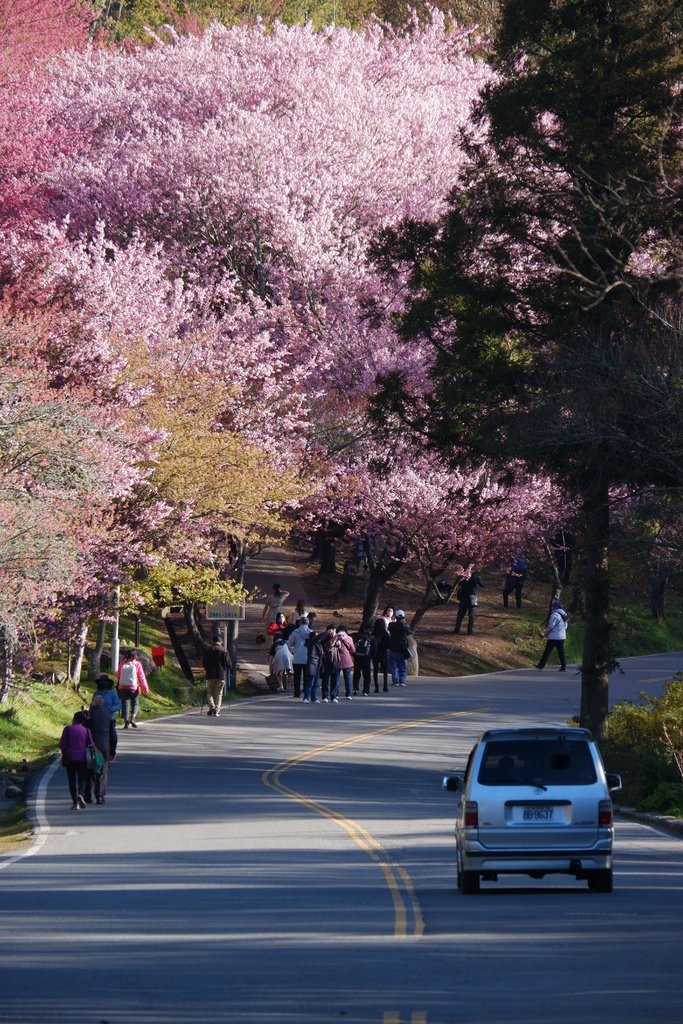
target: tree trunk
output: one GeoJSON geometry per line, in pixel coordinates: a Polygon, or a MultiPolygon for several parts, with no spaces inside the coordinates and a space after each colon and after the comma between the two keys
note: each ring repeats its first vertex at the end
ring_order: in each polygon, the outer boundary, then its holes
{"type": "Polygon", "coordinates": [[[94,681],[101,673],[101,660],[105,645],[107,622],[103,619],[99,619],[98,626],[97,637],[95,647],[88,653],[88,670],[90,678],[94,681]]]}
{"type": "Polygon", "coordinates": [[[207,645],[202,635],[195,616],[196,604],[193,602],[186,602],[183,606],[184,619],[198,657],[202,658],[206,652],[207,645]]]}
{"type": "Polygon", "coordinates": [[[449,603],[450,594],[447,598],[440,593],[435,585],[430,584],[426,589],[421,601],[412,618],[409,624],[412,632],[416,631],[427,611],[434,607],[440,606],[449,603]]]}
{"type": "Polygon", "coordinates": [[[608,562],[610,521],[608,483],[597,473],[585,490],[583,506],[586,536],[585,629],[583,655],[580,724],[590,730],[598,741],[604,740],[606,718],[608,711],[608,686],[610,666],[609,640],[611,627],[609,620],[609,591],[608,562]]]}
{"type": "Polygon", "coordinates": [[[190,682],[194,682],[194,675],[181,641],[170,618],[162,616],[180,668],[185,678],[190,682]]]}
{"type": "Polygon", "coordinates": [[[81,675],[88,632],[88,620],[84,619],[79,625],[76,641],[76,651],[71,674],[74,690],[79,691],[81,675]]]}
{"type": "Polygon", "coordinates": [[[8,699],[13,679],[13,664],[14,644],[12,638],[8,636],[7,631],[3,629],[0,633],[0,639],[2,662],[2,670],[0,682],[0,704],[6,703],[8,699]]]}
{"type": "Polygon", "coordinates": [[[546,538],[543,538],[543,546],[545,550],[551,570],[553,578],[553,591],[552,598],[560,600],[562,587],[562,582],[556,557],[549,544],[546,538]]]}
{"type": "Polygon", "coordinates": [[[665,615],[665,607],[666,589],[668,581],[668,574],[659,574],[651,577],[650,606],[651,613],[656,622],[663,622],[665,615]]]}
{"type": "Polygon", "coordinates": [[[382,591],[385,585],[399,570],[405,563],[401,561],[390,560],[387,564],[381,563],[370,567],[367,583],[367,590],[363,607],[362,624],[372,627],[376,619],[382,591]]]}
{"type": "Polygon", "coordinates": [[[336,546],[330,538],[323,534],[319,539],[318,556],[320,559],[320,565],[319,574],[334,574],[336,571],[336,546]]]}

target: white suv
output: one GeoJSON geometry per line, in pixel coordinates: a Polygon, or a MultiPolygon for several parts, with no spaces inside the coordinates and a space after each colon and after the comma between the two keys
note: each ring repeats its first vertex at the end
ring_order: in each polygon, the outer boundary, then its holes
{"type": "Polygon", "coordinates": [[[458,888],[467,895],[480,891],[480,879],[497,881],[499,874],[525,874],[538,879],[555,872],[587,880],[589,888],[598,892],[612,891],[613,812],[610,792],[622,788],[619,775],[606,775],[598,748],[588,730],[571,727],[489,729],[479,739],[468,758],[464,779],[454,775],[444,777],[443,788],[460,792],[455,828],[458,888]]]}

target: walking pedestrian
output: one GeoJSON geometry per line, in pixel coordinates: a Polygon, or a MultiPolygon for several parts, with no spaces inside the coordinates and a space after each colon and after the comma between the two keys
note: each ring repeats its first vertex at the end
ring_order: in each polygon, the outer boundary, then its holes
{"type": "Polygon", "coordinates": [[[124,721],[124,730],[130,727],[137,729],[136,717],[139,711],[139,695],[149,693],[149,688],[143,668],[134,649],[130,649],[123,652],[123,659],[117,671],[118,691],[121,702],[121,714],[124,721]]]}
{"type": "Polygon", "coordinates": [[[566,671],[566,660],[564,648],[568,618],[568,613],[563,609],[559,599],[554,599],[551,604],[551,611],[543,631],[546,638],[546,643],[544,651],[536,668],[540,670],[544,668],[553,649],[557,650],[560,666],[560,671],[566,671]]]}
{"type": "Polygon", "coordinates": [[[87,748],[96,746],[90,730],[87,725],[86,714],[82,711],[78,711],[73,716],[72,723],[63,729],[59,742],[59,747],[62,753],[62,764],[66,770],[69,789],[72,801],[72,809],[78,810],[86,807],[85,792],[88,781],[89,771],[87,760],[87,748]]]}
{"type": "Polygon", "coordinates": [[[394,610],[392,606],[386,606],[381,616],[375,620],[373,627],[373,636],[376,642],[373,658],[373,669],[374,691],[379,693],[379,673],[381,669],[383,676],[383,691],[388,692],[388,650],[390,637],[389,626],[394,619],[394,610]]]}
{"type": "Polygon", "coordinates": [[[229,671],[232,667],[232,661],[218,636],[203,655],[203,665],[206,675],[207,705],[208,703],[207,717],[219,717],[221,709],[224,690],[229,671]]]}
{"type": "Polygon", "coordinates": [[[407,674],[407,663],[410,656],[410,650],[408,644],[408,638],[411,634],[410,628],[405,621],[405,614],[403,610],[397,609],[395,613],[395,620],[389,624],[389,641],[388,656],[393,686],[405,687],[407,674]]]}
{"type": "Polygon", "coordinates": [[[367,697],[370,693],[372,674],[372,664],[376,649],[376,641],[369,626],[363,625],[353,638],[355,645],[353,680],[353,693],[358,695],[361,678],[363,682],[363,695],[367,697]]]}
{"type": "Polygon", "coordinates": [[[456,635],[460,633],[462,622],[466,615],[468,620],[467,634],[472,636],[474,628],[476,610],[478,603],[477,589],[485,586],[478,572],[471,566],[469,571],[460,578],[456,594],[459,602],[454,631],[456,635]]]}
{"type": "Polygon", "coordinates": [[[118,713],[121,709],[121,702],[118,694],[114,687],[114,681],[106,674],[101,674],[96,681],[97,693],[101,694],[103,698],[103,705],[113,721],[115,722],[118,713]]]}
{"type": "Polygon", "coordinates": [[[508,568],[505,582],[502,594],[504,607],[508,608],[509,596],[514,591],[516,606],[519,610],[522,606],[522,590],[527,574],[527,563],[522,554],[518,553],[516,557],[511,562],[508,568]]]}
{"type": "Polygon", "coordinates": [[[104,695],[98,692],[93,695],[88,715],[88,726],[93,737],[95,746],[103,756],[104,762],[102,770],[99,774],[88,773],[84,796],[86,803],[92,803],[93,787],[96,804],[104,804],[108,789],[109,764],[115,759],[118,737],[115,722],[105,704],[104,695]]]}

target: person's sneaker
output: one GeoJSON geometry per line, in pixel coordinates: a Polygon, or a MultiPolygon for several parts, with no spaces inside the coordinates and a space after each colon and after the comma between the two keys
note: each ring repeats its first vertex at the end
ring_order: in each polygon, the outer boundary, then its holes
{"type": "Polygon", "coordinates": [[[97,797],[96,800],[96,804],[99,805],[103,803],[104,803],[104,799],[100,797],[97,797]]]}
{"type": "Polygon", "coordinates": [[[130,726],[135,729],[139,728],[138,727],[137,723],[132,719],[130,721],[130,726]]]}
{"type": "Polygon", "coordinates": [[[320,700],[316,699],[315,698],[312,702],[312,703],[317,704],[321,702],[320,700]]]}
{"type": "Polygon", "coordinates": [[[363,696],[367,697],[368,695],[369,697],[369,691],[363,691],[363,696]]]}
{"type": "Polygon", "coordinates": [[[217,708],[214,712],[214,717],[220,717],[220,713],[218,709],[217,708]]]}
{"type": "Polygon", "coordinates": [[[285,691],[284,690],[282,686],[278,686],[280,687],[277,687],[275,692],[281,693],[285,691]]]}
{"type": "Polygon", "coordinates": [[[80,810],[80,804],[78,803],[73,803],[71,809],[74,810],[80,810]]]}
{"type": "Polygon", "coordinates": [[[330,700],[326,697],[323,697],[322,702],[324,703],[328,703],[329,701],[330,700]]]}
{"type": "Polygon", "coordinates": [[[338,703],[339,702],[337,697],[336,697],[332,699],[333,704],[334,703],[338,703]]]}
{"type": "Polygon", "coordinates": [[[81,808],[85,808],[86,804],[85,800],[83,796],[79,794],[77,799],[78,805],[81,808]]]}
{"type": "Polygon", "coordinates": [[[401,682],[397,685],[400,687],[405,687],[406,684],[403,682],[401,682]]]}
{"type": "Polygon", "coordinates": [[[128,729],[130,725],[129,721],[127,719],[124,723],[124,729],[128,729]]]}
{"type": "Polygon", "coordinates": [[[352,700],[352,696],[350,695],[345,695],[345,699],[348,700],[352,700]]]}
{"type": "Polygon", "coordinates": [[[309,699],[304,697],[303,699],[303,703],[310,703],[310,701],[309,699]]]}
{"type": "Polygon", "coordinates": [[[385,685],[382,692],[388,692],[388,686],[385,685]]]}

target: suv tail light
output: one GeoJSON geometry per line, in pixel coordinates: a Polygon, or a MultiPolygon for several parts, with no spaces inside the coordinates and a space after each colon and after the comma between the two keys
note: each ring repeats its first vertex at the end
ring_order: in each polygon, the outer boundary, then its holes
{"type": "Polygon", "coordinates": [[[467,801],[465,804],[464,823],[466,827],[478,827],[478,803],[475,801],[467,801]]]}
{"type": "Polygon", "coordinates": [[[598,826],[611,826],[613,823],[613,812],[611,800],[600,800],[598,807],[598,826]]]}

